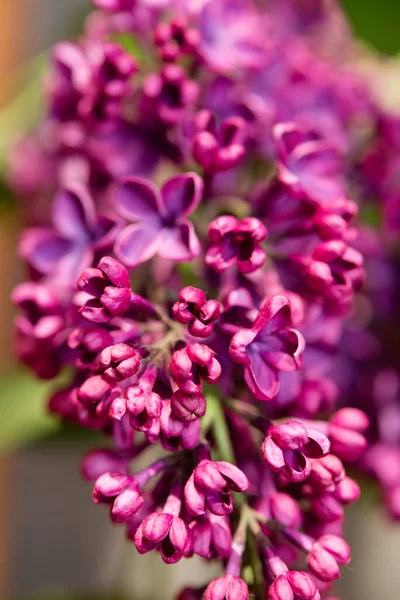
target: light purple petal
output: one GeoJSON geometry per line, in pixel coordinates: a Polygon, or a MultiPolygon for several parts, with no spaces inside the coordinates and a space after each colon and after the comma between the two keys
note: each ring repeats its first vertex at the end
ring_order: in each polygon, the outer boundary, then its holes
{"type": "Polygon", "coordinates": [[[52,220],[57,231],[63,236],[68,239],[83,242],[89,238],[90,233],[94,231],[96,224],[96,210],[92,199],[87,189],[83,186],[77,184],[61,191],[56,197],[53,206],[52,220]]]}
{"type": "Polygon", "coordinates": [[[60,237],[51,230],[43,229],[28,229],[22,235],[19,247],[20,256],[39,272],[45,275],[50,273],[56,269],[59,263],[71,250],[73,246],[72,242],[60,237]]]}
{"type": "Polygon", "coordinates": [[[130,267],[134,267],[148,260],[157,254],[159,250],[161,241],[160,231],[153,227],[150,227],[148,223],[138,223],[127,226],[119,235],[115,244],[114,250],[118,258],[125,264],[130,267]]]}
{"type": "Polygon", "coordinates": [[[245,380],[251,392],[257,399],[264,400],[270,400],[278,393],[279,387],[279,378],[276,370],[272,367],[265,363],[260,354],[256,351],[249,351],[248,356],[250,360],[250,364],[246,366],[244,372],[245,380]]]}
{"type": "Polygon", "coordinates": [[[203,192],[203,180],[195,173],[187,173],[169,179],[163,186],[161,190],[162,201],[169,219],[178,219],[190,215],[195,209],[199,203],[203,192]]]}
{"type": "Polygon", "coordinates": [[[116,207],[119,213],[128,220],[133,221],[144,221],[148,223],[160,223],[161,202],[159,192],[152,182],[140,177],[130,177],[123,180],[117,192],[116,207]]]}
{"type": "Polygon", "coordinates": [[[175,227],[176,228],[164,228],[160,235],[159,254],[162,258],[179,261],[189,261],[198,256],[201,250],[200,243],[193,225],[190,221],[185,221],[175,227]]]}

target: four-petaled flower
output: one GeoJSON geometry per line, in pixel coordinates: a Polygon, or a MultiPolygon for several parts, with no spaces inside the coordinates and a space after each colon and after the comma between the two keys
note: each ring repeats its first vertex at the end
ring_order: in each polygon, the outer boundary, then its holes
{"type": "Polygon", "coordinates": [[[284,296],[279,295],[271,298],[264,304],[251,328],[241,330],[234,335],[229,346],[229,352],[233,361],[244,365],[244,376],[249,389],[256,398],[262,400],[270,400],[276,395],[279,389],[279,371],[295,371],[302,367],[302,354],[305,343],[301,333],[290,327],[291,321],[291,307],[288,299],[284,296]]]}
{"type": "Polygon", "coordinates": [[[125,179],[120,186],[117,201],[117,208],[120,214],[133,223],[125,227],[118,237],[115,246],[115,251],[120,260],[130,267],[134,267],[158,254],[162,258],[177,261],[189,261],[200,254],[200,243],[192,224],[187,218],[196,208],[201,198],[203,187],[202,179],[194,172],[173,177],[164,184],[160,191],[148,180],[138,177],[130,177],[125,179]]]}

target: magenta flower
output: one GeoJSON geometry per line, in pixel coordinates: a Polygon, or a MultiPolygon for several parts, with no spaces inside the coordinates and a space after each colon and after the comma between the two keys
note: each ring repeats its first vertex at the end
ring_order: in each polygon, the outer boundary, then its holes
{"type": "Polygon", "coordinates": [[[320,595],[314,580],[308,573],[300,571],[287,571],[278,576],[277,578],[268,589],[268,600],[320,600],[320,595]]]}
{"type": "Polygon", "coordinates": [[[198,26],[200,33],[199,53],[212,70],[223,73],[243,68],[260,68],[265,60],[265,30],[266,24],[255,11],[251,1],[245,0],[214,0],[206,3],[198,19],[198,26]]]}
{"type": "Polygon", "coordinates": [[[139,177],[131,177],[124,180],[119,189],[117,201],[117,207],[121,215],[134,223],[125,227],[118,237],[115,246],[115,251],[120,260],[130,267],[134,267],[156,255],[174,261],[190,261],[200,253],[200,244],[192,223],[187,218],[196,208],[201,198],[203,186],[202,181],[194,172],[170,178],[162,187],[160,193],[151,182],[139,177]]]}
{"type": "Polygon", "coordinates": [[[93,491],[93,499],[95,503],[103,503],[111,505],[111,517],[114,522],[126,522],[137,512],[142,505],[144,500],[140,493],[139,486],[133,478],[127,475],[120,473],[111,473],[107,472],[100,476],[95,483],[93,491]]]}
{"type": "Polygon", "coordinates": [[[333,535],[324,535],[315,542],[307,559],[308,565],[312,573],[319,579],[323,581],[332,581],[340,577],[340,573],[339,564],[348,564],[350,561],[350,548],[343,538],[333,535]]]}
{"type": "Polygon", "coordinates": [[[193,552],[203,558],[228,558],[231,550],[232,540],[232,535],[230,527],[229,518],[225,516],[217,516],[207,512],[204,516],[199,517],[190,523],[190,527],[192,532],[193,542],[193,552]]]}
{"type": "Polygon", "coordinates": [[[174,319],[180,323],[188,325],[188,331],[193,337],[207,338],[213,331],[215,321],[219,318],[221,309],[219,301],[213,300],[207,300],[206,294],[200,289],[189,286],[182,289],[179,294],[179,301],[174,304],[173,309],[174,319]]]}
{"type": "Polygon", "coordinates": [[[132,376],[139,370],[140,362],[140,354],[131,346],[124,343],[119,343],[105,348],[98,356],[95,369],[102,373],[104,378],[108,381],[113,382],[117,382],[122,381],[132,376]]]}
{"type": "Polygon", "coordinates": [[[325,205],[338,199],[347,197],[346,191],[343,180],[343,171],[339,155],[331,145],[316,134],[301,127],[295,123],[279,123],[274,128],[274,134],[277,147],[279,161],[278,165],[280,181],[297,197],[307,199],[320,204],[325,205]]]}
{"type": "Polygon", "coordinates": [[[260,400],[271,400],[279,391],[279,370],[294,371],[301,368],[304,345],[304,338],[297,330],[290,328],[291,318],[291,305],[285,296],[274,296],[264,304],[250,329],[243,329],[234,335],[229,346],[229,352],[233,361],[244,365],[244,374],[245,380],[252,394],[260,400]]]}
{"type": "Polygon", "coordinates": [[[212,513],[219,516],[230,514],[233,509],[231,491],[240,492],[245,492],[250,484],[245,474],[236,466],[224,461],[214,462],[210,460],[202,460],[190,477],[185,487],[185,500],[186,506],[189,512],[194,515],[202,515],[208,510],[212,513]]]}
{"type": "Polygon", "coordinates": [[[190,556],[192,552],[192,538],[190,529],[182,519],[171,514],[165,513],[153,513],[146,517],[139,527],[135,535],[135,545],[140,554],[146,553],[156,548],[159,548],[163,561],[168,564],[173,564],[179,561],[181,558],[190,556]]]}
{"type": "Polygon", "coordinates": [[[270,428],[262,446],[262,454],[264,459],[273,472],[279,472],[290,481],[297,482],[303,481],[310,475],[311,466],[306,457],[317,458],[328,453],[330,447],[328,438],[324,434],[307,429],[299,421],[286,421],[288,422],[270,428]]]}
{"type": "Polygon", "coordinates": [[[74,286],[82,271],[93,263],[95,252],[104,251],[111,247],[115,240],[119,227],[115,220],[104,216],[97,215],[94,203],[87,189],[76,184],[60,192],[54,201],[52,214],[53,228],[42,228],[28,229],[22,234],[19,250],[21,255],[36,271],[65,286],[74,286]]]}
{"type": "Polygon", "coordinates": [[[260,244],[267,236],[267,230],[259,219],[252,217],[246,218],[240,221],[235,217],[231,216],[220,216],[211,223],[209,228],[208,235],[211,244],[206,254],[206,263],[216,271],[221,272],[236,264],[239,271],[243,273],[250,273],[260,268],[265,262],[266,254],[260,244]]]}
{"type": "Polygon", "coordinates": [[[101,259],[96,268],[89,268],[84,271],[78,281],[77,285],[79,289],[88,294],[90,298],[86,301],[83,307],[79,309],[80,314],[87,320],[98,323],[103,323],[108,321],[114,317],[122,315],[129,309],[131,298],[131,292],[129,276],[128,272],[125,267],[120,264],[111,257],[106,256],[101,259]]]}
{"type": "Polygon", "coordinates": [[[197,114],[194,123],[196,133],[193,138],[193,155],[195,159],[206,171],[215,172],[228,170],[238,165],[244,157],[246,152],[244,142],[246,135],[246,123],[241,117],[234,117],[228,118],[223,121],[218,130],[216,124],[216,119],[210,111],[204,109],[197,114]]]}
{"type": "Polygon", "coordinates": [[[232,574],[228,574],[224,576],[214,580],[207,587],[204,594],[204,600],[249,600],[249,592],[248,587],[244,580],[232,574]]]}
{"type": "Polygon", "coordinates": [[[186,347],[173,353],[170,365],[170,372],[180,390],[188,394],[195,394],[201,392],[203,381],[212,384],[217,382],[221,374],[221,365],[215,357],[214,353],[207,345],[195,342],[186,347]]]}

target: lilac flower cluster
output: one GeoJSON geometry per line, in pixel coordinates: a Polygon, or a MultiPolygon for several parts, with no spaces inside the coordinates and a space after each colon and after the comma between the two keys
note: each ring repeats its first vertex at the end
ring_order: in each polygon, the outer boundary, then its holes
{"type": "MultiPolygon", "coordinates": [[[[358,499],[360,491],[343,464],[360,461],[367,448],[368,417],[359,408],[339,407],[336,402],[352,390],[352,375],[342,362],[355,346],[348,341],[365,275],[364,263],[376,273],[382,261],[372,238],[357,226],[358,205],[366,188],[379,188],[389,215],[396,195],[395,161],[388,147],[400,142],[392,138],[367,87],[348,62],[352,34],[335,3],[277,0],[258,4],[248,0],[94,0],[95,10],[88,16],[81,40],[55,44],[46,83],[47,114],[35,133],[20,142],[12,156],[10,179],[22,196],[39,200],[44,212],[28,210],[29,222],[21,237],[20,254],[29,266],[29,280],[15,288],[17,353],[41,378],[53,378],[67,366],[70,382],[50,398],[50,410],[61,418],[105,433],[110,444],[85,456],[81,471],[93,485],[93,502],[108,505],[112,521],[125,524],[127,536],[141,554],[156,550],[168,565],[195,554],[206,559],[220,559],[225,573],[202,590],[184,589],[179,599],[246,600],[251,596],[273,600],[316,600],[329,597],[332,583],[350,559],[350,549],[343,537],[344,508],[358,499]],[[376,146],[359,156],[367,131],[377,132],[376,146]],[[136,457],[148,458],[148,466],[138,471],[136,457]],[[165,452],[152,463],[153,444],[165,452]]],[[[393,472],[380,473],[400,507],[400,472],[396,480],[388,482],[393,472]]],[[[377,468],[383,447],[374,446],[362,459],[377,468]]]]}

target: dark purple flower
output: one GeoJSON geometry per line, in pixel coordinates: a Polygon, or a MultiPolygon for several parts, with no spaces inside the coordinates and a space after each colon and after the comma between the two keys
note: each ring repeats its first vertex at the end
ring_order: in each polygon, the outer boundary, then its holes
{"type": "Polygon", "coordinates": [[[343,538],[337,536],[327,534],[316,540],[308,556],[307,561],[309,567],[312,573],[319,579],[323,581],[332,581],[340,577],[340,573],[339,564],[348,564],[350,561],[350,548],[343,538]]]}
{"type": "Polygon", "coordinates": [[[124,180],[119,189],[117,201],[117,207],[122,216],[134,223],[125,227],[118,237],[115,246],[115,252],[122,261],[129,266],[133,267],[157,255],[163,258],[176,261],[189,261],[200,254],[200,244],[192,223],[187,218],[196,208],[201,198],[203,186],[201,178],[194,173],[187,173],[169,179],[162,187],[160,193],[150,181],[137,177],[131,177],[124,180]]]}
{"type": "Polygon", "coordinates": [[[265,262],[266,254],[260,244],[267,236],[267,231],[263,224],[256,217],[249,217],[240,221],[235,217],[227,215],[219,217],[212,222],[209,227],[208,236],[211,244],[206,253],[206,263],[216,271],[221,272],[236,264],[239,271],[243,273],[250,273],[260,268],[265,262]]]}
{"type": "Polygon", "coordinates": [[[78,288],[90,296],[82,308],[79,309],[80,314],[87,320],[97,323],[104,323],[116,316],[120,316],[125,314],[129,308],[131,299],[131,292],[129,276],[127,269],[108,255],[101,259],[96,268],[90,268],[85,270],[80,277],[77,284],[78,288]]]}
{"type": "Polygon", "coordinates": [[[216,120],[212,113],[207,109],[203,109],[197,114],[194,122],[195,132],[193,139],[193,155],[195,159],[206,171],[215,172],[228,170],[238,165],[244,157],[246,152],[244,144],[246,133],[246,123],[241,117],[232,117],[225,119],[217,130],[216,120]]]}
{"type": "Polygon", "coordinates": [[[262,454],[269,467],[275,472],[280,472],[284,477],[290,481],[297,482],[303,481],[310,475],[311,466],[306,457],[317,458],[326,454],[329,452],[329,440],[325,435],[318,432],[307,429],[298,421],[286,421],[288,422],[275,426],[271,426],[265,439],[262,446],[262,454]]]}
{"type": "Polygon", "coordinates": [[[143,522],[139,527],[135,535],[135,545],[141,555],[156,548],[160,550],[163,561],[168,564],[174,564],[184,557],[189,557],[192,553],[192,535],[190,530],[186,523],[179,517],[163,512],[165,513],[153,513],[146,517],[143,522]]]}
{"type": "Polygon", "coordinates": [[[213,331],[215,322],[219,318],[221,309],[219,301],[213,300],[207,300],[206,294],[201,289],[189,286],[182,289],[179,294],[179,301],[174,304],[173,309],[174,319],[180,323],[188,325],[188,331],[193,337],[207,338],[213,331]]]}
{"type": "Polygon", "coordinates": [[[214,353],[207,345],[195,342],[173,353],[170,364],[170,372],[180,390],[188,394],[195,394],[201,392],[202,388],[202,382],[211,383],[216,383],[221,375],[221,365],[215,357],[214,353]]]}
{"type": "Polygon", "coordinates": [[[274,133],[278,154],[278,169],[280,181],[297,197],[308,199],[319,204],[326,205],[335,200],[347,197],[343,179],[343,171],[340,158],[336,150],[327,142],[314,133],[303,128],[295,123],[279,123],[274,128],[274,133]]]}
{"type": "Polygon", "coordinates": [[[229,352],[233,361],[244,365],[244,374],[247,385],[254,396],[261,400],[270,400],[276,395],[279,389],[279,370],[294,371],[299,369],[302,364],[301,357],[304,347],[304,338],[297,330],[290,328],[291,320],[291,304],[285,296],[274,296],[264,304],[250,329],[244,329],[235,334],[230,343],[229,352]]]}
{"type": "Polygon", "coordinates": [[[219,516],[230,514],[233,509],[233,504],[231,491],[242,492],[248,490],[249,482],[245,475],[239,468],[234,465],[224,461],[220,461],[214,462],[210,460],[202,460],[190,477],[185,487],[185,502],[189,513],[198,516],[203,514],[208,510],[212,513],[219,516]]]}
{"type": "Polygon", "coordinates": [[[65,286],[75,286],[77,280],[83,270],[91,265],[96,251],[106,251],[114,243],[119,227],[116,221],[107,217],[97,215],[93,201],[87,189],[77,184],[60,192],[54,201],[52,215],[54,228],[38,228],[25,230],[21,238],[19,250],[22,257],[37,271],[41,274],[47,276],[53,281],[65,286]]]}
{"type": "Polygon", "coordinates": [[[244,580],[234,575],[229,574],[212,581],[207,587],[204,593],[204,600],[249,600],[249,592],[248,587],[244,580]]]}
{"type": "Polygon", "coordinates": [[[166,125],[174,125],[183,119],[186,110],[196,102],[199,92],[199,87],[198,83],[188,78],[184,69],[178,65],[172,64],[165,64],[160,73],[154,73],[147,76],[143,84],[143,108],[144,114],[149,113],[149,118],[152,113],[157,118],[166,125]]]}
{"type": "Polygon", "coordinates": [[[180,419],[184,421],[192,421],[204,416],[206,409],[206,399],[202,393],[187,393],[179,389],[171,396],[171,409],[173,414],[180,419]]]}

